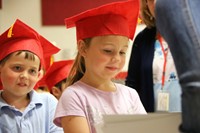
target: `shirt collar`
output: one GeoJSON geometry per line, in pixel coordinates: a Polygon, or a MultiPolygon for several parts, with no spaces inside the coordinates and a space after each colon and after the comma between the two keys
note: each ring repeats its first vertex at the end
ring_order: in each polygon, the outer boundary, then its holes
{"type": "MultiPolygon", "coordinates": [[[[29,92],[30,100],[30,102],[28,106],[31,106],[29,105],[34,106],[42,105],[43,104],[41,98],[41,97],[35,90],[31,90],[33,91],[29,92]]],[[[0,111],[1,113],[1,109],[4,107],[11,107],[11,105],[7,104],[5,100],[3,99],[1,95],[3,91],[4,90],[0,90],[0,111]]]]}

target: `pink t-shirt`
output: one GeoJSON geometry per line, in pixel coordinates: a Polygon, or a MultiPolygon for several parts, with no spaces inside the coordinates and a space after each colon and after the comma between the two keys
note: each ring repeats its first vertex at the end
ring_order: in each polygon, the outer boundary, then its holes
{"type": "Polygon", "coordinates": [[[89,126],[91,133],[95,133],[95,125],[103,123],[102,116],[102,114],[146,114],[146,112],[144,108],[136,91],[133,89],[121,84],[115,83],[115,84],[117,91],[113,92],[108,92],[96,89],[95,88],[84,83],[80,81],[79,81],[68,87],[63,93],[58,103],[55,115],[54,123],[58,126],[61,126],[60,118],[64,116],[81,116],[85,117],[88,121],[89,126]]]}

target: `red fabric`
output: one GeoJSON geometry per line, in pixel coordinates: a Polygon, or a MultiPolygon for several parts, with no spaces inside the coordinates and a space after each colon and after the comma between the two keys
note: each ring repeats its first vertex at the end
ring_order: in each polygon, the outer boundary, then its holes
{"type": "Polygon", "coordinates": [[[51,56],[51,55],[56,53],[60,50],[47,40],[36,32],[36,31],[21,21],[20,20],[16,20],[14,24],[0,36],[0,51],[1,49],[0,56],[0,61],[8,55],[19,50],[26,50],[31,52],[35,54],[40,58],[42,66],[46,69],[46,66],[48,66],[48,64],[45,64],[45,60],[44,59],[51,56]]]}
{"type": "Polygon", "coordinates": [[[131,39],[133,39],[137,23],[139,10],[139,1],[137,0],[128,0],[130,1],[122,2],[117,2],[109,4],[104,5],[96,8],[91,9],[71,17],[65,19],[65,23],[68,29],[69,28],[75,26],[76,26],[76,28],[77,40],[95,36],[112,34],[123,35],[128,37],[131,39]]]}
{"type": "MultiPolygon", "coordinates": [[[[2,34],[0,36],[0,60],[4,59],[6,56],[14,52],[21,50],[25,50],[29,51],[33,53],[39,57],[41,62],[41,66],[43,66],[45,70],[46,69],[50,62],[47,62],[45,59],[49,58],[51,55],[56,53],[60,50],[47,40],[36,32],[36,31],[21,21],[17,19],[13,25],[7,30],[2,34]]],[[[0,89],[2,89],[3,88],[0,79],[0,89]]]]}
{"type": "Polygon", "coordinates": [[[121,72],[114,78],[117,79],[126,79],[127,75],[127,72],[121,72]]]}
{"type": "Polygon", "coordinates": [[[92,8],[105,4],[118,1],[127,1],[125,0],[41,0],[42,14],[42,24],[45,25],[64,25],[64,19],[68,17],[72,16],[79,13],[92,8]]]}
{"type": "Polygon", "coordinates": [[[2,0],[0,0],[0,10],[2,7],[2,0]]]}
{"type": "Polygon", "coordinates": [[[53,63],[49,68],[42,79],[41,78],[41,82],[46,84],[46,86],[50,89],[59,82],[64,79],[68,77],[70,71],[73,63],[75,61],[73,60],[65,60],[63,61],[58,61],[53,63]]]}
{"type": "Polygon", "coordinates": [[[100,15],[88,18],[83,20],[84,21],[79,21],[76,23],[77,35],[77,40],[83,39],[85,38],[89,38],[94,36],[98,36],[114,34],[120,35],[127,36],[131,38],[132,38],[132,33],[130,37],[129,30],[129,28],[126,19],[123,17],[119,15],[111,14],[107,14],[105,15],[100,15]],[[113,23],[114,22],[116,23],[113,23]]]}

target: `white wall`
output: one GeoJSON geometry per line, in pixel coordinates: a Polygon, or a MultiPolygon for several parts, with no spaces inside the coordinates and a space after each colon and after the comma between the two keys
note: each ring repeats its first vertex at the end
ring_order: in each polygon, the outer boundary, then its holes
{"type": "MultiPolygon", "coordinates": [[[[55,55],[55,60],[69,59],[73,59],[75,57],[76,53],[76,45],[75,28],[67,29],[63,26],[42,26],[42,22],[41,17],[42,19],[41,12],[41,0],[2,0],[2,9],[0,9],[0,34],[2,33],[10,27],[17,18],[21,20],[33,28],[37,31],[47,39],[52,42],[55,42],[57,47],[58,47],[62,50],[61,51],[55,55]]],[[[128,51],[127,58],[125,66],[123,70],[126,71],[128,67],[128,63],[132,44],[132,42],[128,51]]],[[[137,33],[145,26],[138,26],[137,29],[136,33],[137,33]]]]}

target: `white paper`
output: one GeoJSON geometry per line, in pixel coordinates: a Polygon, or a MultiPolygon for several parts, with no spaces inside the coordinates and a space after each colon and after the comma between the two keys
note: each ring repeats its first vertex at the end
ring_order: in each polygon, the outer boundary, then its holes
{"type": "Polygon", "coordinates": [[[178,129],[181,122],[181,113],[150,113],[146,115],[104,115],[103,117],[104,121],[104,125],[98,126],[97,124],[96,130],[97,128],[97,133],[180,133],[178,129]]]}

